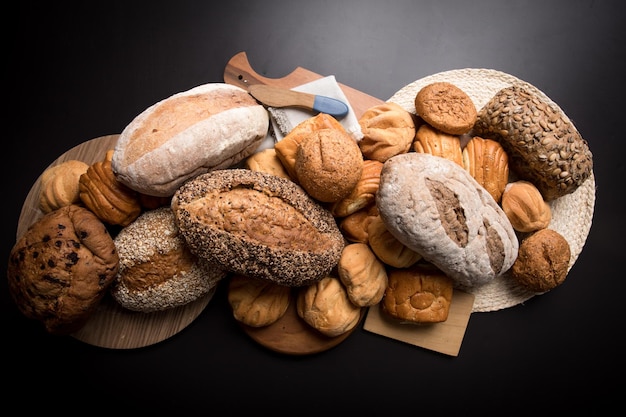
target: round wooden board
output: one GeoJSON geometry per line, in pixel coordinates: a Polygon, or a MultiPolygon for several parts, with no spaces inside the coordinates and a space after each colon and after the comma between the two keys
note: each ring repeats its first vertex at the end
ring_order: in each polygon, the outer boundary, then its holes
{"type": "Polygon", "coordinates": [[[285,313],[280,319],[270,325],[262,327],[253,327],[242,324],[241,325],[245,333],[249,335],[252,339],[261,345],[273,351],[284,354],[295,355],[308,355],[323,352],[336,346],[345,340],[354,330],[358,328],[365,315],[367,308],[362,308],[359,322],[350,330],[338,336],[334,337],[327,336],[312,327],[299,317],[297,313],[294,296],[285,313]]]}
{"type": "MultiPolygon", "coordinates": [[[[128,349],[144,347],[160,342],[173,336],[181,331],[191,323],[205,309],[215,292],[215,288],[206,295],[184,306],[154,313],[143,313],[127,310],[118,305],[111,297],[105,297],[99,307],[82,329],[71,335],[81,341],[96,346],[115,349],[128,349]]],[[[119,135],[107,135],[87,141],[69,150],[54,161],[50,166],[56,165],[68,160],[80,160],[90,164],[103,160],[107,151],[114,148],[119,135]]],[[[33,223],[37,221],[44,214],[38,209],[41,175],[33,185],[23,204],[18,224],[16,238],[19,239],[33,223]]]]}

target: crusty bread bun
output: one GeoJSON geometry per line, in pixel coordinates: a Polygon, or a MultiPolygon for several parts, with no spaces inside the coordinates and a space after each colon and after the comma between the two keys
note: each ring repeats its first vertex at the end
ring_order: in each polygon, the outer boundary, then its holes
{"type": "Polygon", "coordinates": [[[345,130],[333,129],[320,129],[310,133],[303,138],[298,147],[294,169],[299,183],[312,197],[322,202],[334,203],[348,196],[356,186],[361,177],[363,166],[363,156],[356,142],[345,130]]]}
{"type": "Polygon", "coordinates": [[[268,111],[246,91],[236,86],[223,83],[208,83],[169,97],[151,106],[138,115],[122,132],[117,142],[112,160],[112,168],[119,181],[137,191],[154,196],[171,196],[182,183],[191,178],[214,169],[226,168],[241,161],[254,152],[265,138],[269,127],[268,111]]]}
{"type": "Polygon", "coordinates": [[[269,280],[282,285],[291,286],[308,285],[321,279],[335,267],[340,257],[345,241],[331,213],[316,202],[300,187],[290,180],[264,172],[245,169],[226,169],[213,171],[199,176],[183,184],[173,196],[171,206],[182,234],[195,254],[233,272],[252,277],[269,280]]]}
{"type": "Polygon", "coordinates": [[[416,131],[414,116],[398,104],[391,102],[387,102],[372,107],[365,111],[359,120],[359,124],[364,137],[358,143],[358,144],[365,158],[382,162],[395,155],[408,152],[415,137],[416,131]]]}
{"type": "Polygon", "coordinates": [[[453,135],[460,135],[468,132],[477,120],[477,110],[470,96],[457,86],[449,82],[434,82],[425,86],[417,92],[414,102],[416,113],[428,124],[438,130],[453,135]]]}
{"type": "Polygon", "coordinates": [[[270,281],[257,279],[237,274],[233,274],[229,280],[227,298],[233,313],[233,317],[239,322],[252,327],[263,327],[268,326],[283,317],[292,301],[292,288],[276,284],[270,281]]]}
{"type": "Polygon", "coordinates": [[[119,256],[119,269],[114,283],[111,288],[112,297],[124,308],[147,313],[169,309],[187,304],[205,295],[218,284],[220,280],[226,276],[226,271],[193,255],[188,248],[175,223],[173,212],[169,207],[161,207],[144,213],[118,233],[114,240],[119,256]]]}
{"type": "Polygon", "coordinates": [[[80,203],[79,179],[82,174],[86,172],[89,167],[87,163],[77,160],[68,160],[56,165],[52,166],[48,168],[42,173],[40,181],[41,185],[39,199],[39,207],[43,213],[47,213],[67,205],[80,203]]]}
{"type": "Polygon", "coordinates": [[[48,332],[54,334],[70,334],[82,328],[107,292],[114,279],[118,269],[118,255],[113,240],[103,222],[85,207],[71,204],[47,213],[32,225],[15,244],[10,253],[7,275],[10,293],[20,311],[28,318],[40,321],[48,332]]]}

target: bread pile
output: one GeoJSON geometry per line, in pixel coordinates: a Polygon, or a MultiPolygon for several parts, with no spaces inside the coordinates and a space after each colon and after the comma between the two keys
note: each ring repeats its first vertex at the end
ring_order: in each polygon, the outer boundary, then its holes
{"type": "Polygon", "coordinates": [[[106,293],[127,309],[148,313],[181,306],[205,295],[220,282],[227,282],[229,303],[236,320],[249,327],[271,326],[295,303],[297,314],[311,328],[333,338],[356,328],[364,308],[378,304],[387,315],[402,322],[422,325],[446,321],[454,289],[482,286],[510,271],[512,279],[538,293],[550,290],[564,282],[570,255],[566,239],[548,228],[551,218],[549,200],[572,192],[590,175],[592,158],[586,143],[567,120],[557,118],[541,100],[520,89],[506,89],[478,111],[467,94],[451,83],[432,83],[415,95],[415,115],[391,102],[372,107],[358,120],[364,137],[355,141],[333,117],[320,113],[299,124],[273,148],[256,151],[269,129],[268,112],[243,89],[217,82],[176,94],[146,109],[124,129],[116,145],[100,162],[88,167],[75,163],[44,173],[40,207],[46,214],[17,242],[12,252],[8,276],[13,297],[27,316],[42,321],[50,332],[67,333],[79,328],[106,293]],[[99,260],[86,266],[87,258],[99,260]],[[509,111],[514,103],[520,111],[509,111]]]}

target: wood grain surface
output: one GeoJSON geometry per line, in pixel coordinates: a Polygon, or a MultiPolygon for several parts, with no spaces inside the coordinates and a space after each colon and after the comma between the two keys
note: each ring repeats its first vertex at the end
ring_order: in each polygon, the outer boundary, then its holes
{"type": "MultiPolygon", "coordinates": [[[[215,289],[203,297],[184,306],[155,313],[143,313],[135,312],[122,308],[109,296],[105,297],[84,327],[72,335],[77,339],[95,346],[114,349],[128,349],[144,347],[160,342],[178,333],[191,323],[205,308],[215,293],[215,289]]],[[[79,160],[91,164],[104,159],[106,152],[114,147],[119,135],[110,135],[92,139],[82,143],[59,156],[50,166],[57,165],[68,160],[79,160]]],[[[25,233],[29,226],[36,222],[44,214],[38,207],[41,182],[41,174],[31,188],[23,204],[18,224],[16,240],[25,233]]]]}

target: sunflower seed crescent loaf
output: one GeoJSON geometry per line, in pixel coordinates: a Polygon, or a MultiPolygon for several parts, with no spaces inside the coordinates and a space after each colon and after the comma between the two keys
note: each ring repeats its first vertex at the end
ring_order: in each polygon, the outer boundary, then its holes
{"type": "Polygon", "coordinates": [[[473,287],[488,283],[508,270],[516,259],[519,245],[515,232],[505,214],[493,198],[464,168],[450,160],[429,154],[413,152],[395,156],[386,161],[382,170],[376,201],[381,218],[390,233],[409,248],[421,254],[424,259],[432,263],[454,280],[456,286],[473,287]]]}
{"type": "Polygon", "coordinates": [[[530,181],[538,188],[545,199],[549,201],[573,192],[586,180],[590,177],[592,170],[592,155],[586,142],[566,115],[556,107],[521,86],[512,86],[501,90],[479,111],[477,121],[473,129],[473,135],[499,140],[509,157],[509,166],[520,178],[530,181]]]}

